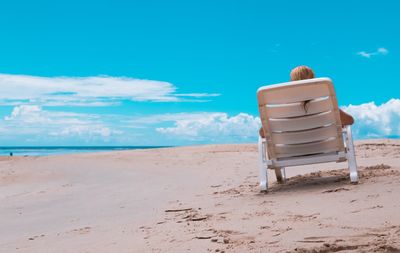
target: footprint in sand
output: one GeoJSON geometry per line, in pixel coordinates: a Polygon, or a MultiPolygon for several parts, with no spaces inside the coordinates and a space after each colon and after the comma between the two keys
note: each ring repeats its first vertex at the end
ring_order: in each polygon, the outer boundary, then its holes
{"type": "Polygon", "coordinates": [[[382,205],[376,205],[368,208],[356,210],[349,212],[352,213],[358,213],[364,210],[368,210],[380,208],[384,208],[383,207],[382,205]]]}
{"type": "Polygon", "coordinates": [[[309,244],[322,243],[322,245],[311,247],[298,247],[293,251],[306,253],[311,252],[336,252],[341,251],[345,252],[354,250],[357,252],[400,252],[400,244],[398,241],[400,234],[400,226],[388,226],[381,228],[363,228],[367,231],[365,233],[353,235],[341,238],[326,236],[305,237],[304,240],[296,241],[302,244],[309,244]]]}
{"type": "Polygon", "coordinates": [[[349,191],[350,189],[342,187],[334,189],[333,189],[322,191],[322,193],[329,193],[336,192],[345,191],[349,191]]]}
{"type": "Polygon", "coordinates": [[[87,226],[85,227],[74,229],[66,233],[71,233],[83,235],[83,234],[87,234],[91,231],[91,227],[87,226]]]}
{"type": "MultiPolygon", "coordinates": [[[[212,217],[214,215],[208,214],[202,214],[198,211],[202,209],[200,208],[196,208],[198,209],[192,208],[182,208],[178,209],[169,209],[165,210],[165,213],[167,213],[169,217],[173,214],[172,220],[176,221],[176,223],[181,223],[185,222],[189,225],[189,222],[196,222],[205,221],[212,217]]],[[[166,220],[171,220],[171,216],[170,219],[166,218],[166,220]]]]}
{"type": "Polygon", "coordinates": [[[138,228],[141,229],[139,230],[145,234],[146,235],[142,238],[145,239],[147,239],[145,240],[149,239],[152,232],[152,227],[146,226],[142,226],[138,228]]]}
{"type": "Polygon", "coordinates": [[[36,239],[39,238],[46,236],[43,234],[40,235],[27,238],[29,239],[27,240],[31,240],[31,241],[36,239]]]}

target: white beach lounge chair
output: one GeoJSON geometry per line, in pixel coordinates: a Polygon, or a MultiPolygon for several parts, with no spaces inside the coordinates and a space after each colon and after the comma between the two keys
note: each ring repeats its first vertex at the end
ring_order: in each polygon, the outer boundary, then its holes
{"type": "Polygon", "coordinates": [[[285,182],[285,167],[330,162],[339,162],[348,161],[351,182],[358,182],[358,175],[351,130],[350,126],[342,127],[337,101],[333,85],[329,78],[316,78],[311,79],[284,83],[261,87],[257,92],[259,111],[265,138],[259,138],[260,176],[260,186],[263,191],[268,189],[267,169],[274,169],[278,182],[285,182]]]}

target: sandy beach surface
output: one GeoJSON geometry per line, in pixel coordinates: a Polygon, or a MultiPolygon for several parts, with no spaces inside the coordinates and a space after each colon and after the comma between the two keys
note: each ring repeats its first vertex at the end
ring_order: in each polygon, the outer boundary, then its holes
{"type": "Polygon", "coordinates": [[[267,194],[259,192],[257,146],[252,144],[234,145],[214,145],[187,147],[41,157],[0,157],[0,252],[220,252],[400,252],[400,140],[369,140],[356,142],[356,150],[360,181],[357,185],[351,184],[348,176],[347,163],[332,163],[288,168],[286,172],[289,179],[284,185],[276,183],[273,170],[269,172],[270,190],[267,194]]]}

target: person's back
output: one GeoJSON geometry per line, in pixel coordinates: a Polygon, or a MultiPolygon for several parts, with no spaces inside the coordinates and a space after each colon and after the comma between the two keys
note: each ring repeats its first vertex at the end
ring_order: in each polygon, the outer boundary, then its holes
{"type": "MultiPolygon", "coordinates": [[[[299,66],[291,70],[290,75],[290,81],[296,81],[300,80],[311,79],[315,77],[314,71],[312,69],[308,67],[303,65],[304,66],[299,66]]],[[[345,111],[340,110],[340,118],[343,126],[344,125],[351,125],[355,122],[352,116],[344,112],[345,111]]],[[[262,128],[261,127],[259,133],[261,137],[264,137],[264,132],[262,128]]]]}

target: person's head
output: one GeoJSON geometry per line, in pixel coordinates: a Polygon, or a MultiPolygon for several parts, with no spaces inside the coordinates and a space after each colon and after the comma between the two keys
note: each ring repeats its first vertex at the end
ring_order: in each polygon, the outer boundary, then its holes
{"type": "Polygon", "coordinates": [[[310,79],[314,78],[314,73],[312,69],[308,67],[303,65],[304,66],[299,66],[291,70],[290,75],[290,80],[293,81],[308,79],[310,79]]]}

